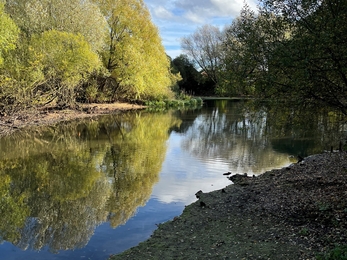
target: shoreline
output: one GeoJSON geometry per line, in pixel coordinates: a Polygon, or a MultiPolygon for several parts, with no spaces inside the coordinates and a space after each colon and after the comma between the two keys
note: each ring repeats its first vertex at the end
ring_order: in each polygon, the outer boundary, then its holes
{"type": "Polygon", "coordinates": [[[52,125],[61,122],[68,121],[76,119],[80,119],[94,117],[107,114],[119,113],[134,110],[139,110],[144,109],[147,107],[139,105],[127,103],[118,102],[116,103],[101,103],[79,104],[79,109],[66,109],[60,110],[53,107],[46,107],[38,109],[26,111],[22,111],[14,114],[10,116],[0,116],[0,137],[3,136],[9,135],[19,130],[23,129],[27,127],[36,126],[52,125]]]}
{"type": "Polygon", "coordinates": [[[312,155],[306,158],[301,162],[279,169],[268,171],[257,177],[251,177],[241,176],[233,177],[234,183],[221,190],[213,191],[209,193],[196,193],[199,197],[198,201],[186,206],[182,214],[170,221],[160,224],[149,239],[122,253],[110,257],[111,260],[122,259],[291,259],[317,259],[317,256],[326,254],[338,245],[346,246],[347,236],[347,153],[343,152],[312,155]]]}
{"type": "MultiPolygon", "coordinates": [[[[199,199],[186,207],[181,215],[168,222],[160,224],[149,239],[132,248],[109,258],[114,259],[281,259],[316,259],[317,255],[326,253],[338,245],[347,246],[347,187],[347,152],[342,152],[312,155],[306,158],[301,162],[279,169],[268,171],[257,177],[235,176],[230,178],[234,182],[223,189],[205,193],[198,193],[199,199]]],[[[147,107],[125,103],[115,103],[111,104],[80,104],[79,110],[68,109],[64,110],[57,110],[53,108],[47,108],[20,113],[10,116],[1,116],[0,121],[0,137],[8,135],[25,128],[35,126],[53,125],[60,122],[134,110],[140,110],[147,107]]],[[[198,191],[192,191],[193,195],[198,191]]]]}

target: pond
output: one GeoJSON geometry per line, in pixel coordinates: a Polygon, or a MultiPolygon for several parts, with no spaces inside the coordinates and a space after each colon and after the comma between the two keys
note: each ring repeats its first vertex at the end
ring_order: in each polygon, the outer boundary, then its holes
{"type": "Polygon", "coordinates": [[[244,100],[208,100],[201,109],[159,112],[137,111],[69,122],[47,127],[36,127],[0,139],[0,216],[0,253],[3,259],[106,259],[112,254],[119,253],[147,239],[156,228],[156,224],[167,221],[182,213],[184,206],[196,201],[195,193],[200,190],[206,192],[223,188],[231,183],[223,173],[227,172],[257,175],[269,170],[286,166],[296,161],[296,155],[305,156],[338,146],[338,142],[346,132],[346,126],[340,123],[339,116],[335,113],[315,112],[301,115],[289,108],[273,108],[266,105],[244,100]]]}

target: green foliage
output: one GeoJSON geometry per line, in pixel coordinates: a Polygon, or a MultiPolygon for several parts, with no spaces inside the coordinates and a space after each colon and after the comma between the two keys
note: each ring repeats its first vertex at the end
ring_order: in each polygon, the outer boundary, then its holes
{"type": "Polygon", "coordinates": [[[320,260],[346,260],[347,258],[347,246],[344,246],[336,245],[335,248],[324,254],[321,254],[317,256],[317,259],[320,260]]]}
{"type": "MultiPolygon", "coordinates": [[[[220,71],[221,79],[216,89],[217,95],[256,95],[263,98],[267,97],[288,101],[292,104],[319,105],[326,105],[337,108],[347,115],[347,79],[347,55],[346,48],[341,48],[347,40],[347,28],[346,24],[347,2],[342,0],[318,1],[295,0],[291,1],[281,0],[261,0],[258,13],[253,12],[247,5],[242,10],[239,17],[234,20],[232,24],[225,29],[222,41],[222,64],[220,71]]],[[[204,51],[204,47],[198,46],[195,51],[204,51]]]]}
{"type": "Polygon", "coordinates": [[[13,66],[13,62],[9,67],[9,65],[11,58],[11,54],[15,48],[18,38],[19,33],[19,29],[10,17],[4,11],[4,7],[2,3],[0,3],[0,114],[5,110],[12,110],[12,106],[14,98],[13,95],[15,93],[19,93],[12,90],[16,83],[11,74],[8,68],[13,69],[17,69],[13,66]]]}
{"type": "Polygon", "coordinates": [[[299,234],[302,236],[307,236],[309,234],[309,230],[306,228],[304,228],[300,230],[299,234]]]}
{"type": "Polygon", "coordinates": [[[98,90],[97,86],[93,84],[91,85],[90,85],[86,88],[85,93],[85,98],[90,102],[95,102],[97,98],[98,90]]]}
{"type": "Polygon", "coordinates": [[[71,106],[77,97],[78,101],[99,102],[122,100],[160,100],[173,98],[172,89],[177,88],[177,81],[181,79],[179,73],[173,73],[170,69],[170,62],[162,45],[158,30],[151,21],[150,13],[142,0],[88,0],[84,1],[74,0],[66,2],[58,0],[25,0],[21,1],[9,0],[0,6],[0,109],[5,113],[42,105],[55,101],[61,106],[71,106]]]}
{"type": "Polygon", "coordinates": [[[347,5],[346,1],[337,0],[325,1],[309,1],[297,0],[289,2],[281,1],[264,0],[262,3],[262,12],[269,16],[270,14],[277,18],[272,27],[267,26],[265,32],[269,37],[275,35],[279,32],[283,32],[282,25],[286,24],[289,29],[286,37],[281,42],[276,44],[272,41],[271,58],[268,62],[268,68],[263,86],[263,90],[267,91],[272,96],[289,100],[295,100],[299,103],[304,104],[323,104],[340,109],[343,113],[347,114],[346,85],[347,65],[346,61],[347,53],[345,48],[341,48],[341,44],[347,41],[347,27],[345,22],[347,10],[347,5]],[[271,87],[267,89],[266,85],[271,87]]]}
{"type": "Polygon", "coordinates": [[[104,64],[111,74],[113,81],[109,81],[107,87],[110,88],[111,100],[122,98],[123,99],[160,99],[172,97],[170,87],[175,85],[175,76],[171,74],[169,60],[166,55],[160,39],[158,30],[151,21],[150,14],[142,0],[108,0],[110,1],[95,0],[102,10],[107,20],[109,27],[109,36],[106,42],[107,48],[102,53],[104,64]]]}
{"type": "MultiPolygon", "coordinates": [[[[58,97],[58,102],[63,102],[64,105],[71,105],[74,101],[74,90],[81,82],[86,80],[91,73],[99,68],[100,64],[99,58],[93,51],[82,35],[75,35],[71,33],[52,30],[44,32],[42,35],[34,36],[31,41],[29,49],[30,62],[32,69],[33,80],[38,83],[35,84],[36,92],[39,91],[58,97]]],[[[42,92],[39,96],[42,97],[42,92]]]]}
{"type": "Polygon", "coordinates": [[[165,155],[169,129],[181,123],[176,117],[169,113],[161,114],[152,114],[140,112],[102,117],[98,120],[87,119],[80,122],[65,123],[53,127],[42,127],[20,132],[1,140],[0,159],[0,211],[2,218],[0,225],[0,236],[10,242],[23,248],[39,250],[46,246],[54,252],[81,247],[87,243],[97,226],[107,221],[114,227],[123,223],[135,214],[137,207],[146,203],[157,180],[165,155]]]}
{"type": "Polygon", "coordinates": [[[225,69],[222,73],[224,80],[218,90],[221,93],[228,93],[239,96],[244,95],[256,95],[254,94],[264,95],[264,91],[263,86],[271,89],[271,85],[263,85],[264,79],[269,71],[269,64],[270,60],[273,56],[273,51],[279,43],[286,39],[288,30],[281,18],[270,14],[262,13],[257,14],[246,5],[242,9],[239,17],[235,19],[231,25],[226,28],[223,40],[223,45],[225,69]]]}
{"type": "Polygon", "coordinates": [[[178,83],[180,89],[184,91],[189,93],[193,93],[195,95],[201,95],[205,92],[203,88],[202,89],[203,84],[199,84],[203,81],[201,74],[196,70],[192,61],[190,61],[187,55],[181,55],[177,57],[172,61],[172,68],[174,73],[179,73],[181,77],[181,79],[178,83]]]}
{"type": "Polygon", "coordinates": [[[322,202],[318,202],[316,203],[319,211],[329,211],[331,208],[331,206],[327,203],[322,202]]]}
{"type": "Polygon", "coordinates": [[[191,98],[191,96],[184,91],[180,91],[176,96],[177,99],[182,100],[184,101],[192,99],[191,98]]]}
{"type": "Polygon", "coordinates": [[[92,47],[93,51],[100,51],[104,45],[104,39],[107,33],[107,24],[105,19],[98,7],[88,0],[81,1],[77,0],[62,1],[60,0],[23,0],[19,1],[11,0],[6,0],[6,10],[11,16],[22,31],[24,37],[30,39],[33,34],[40,34],[46,31],[53,30],[68,32],[74,34],[79,34],[83,35],[85,39],[92,47]]]}
{"type": "Polygon", "coordinates": [[[11,18],[5,13],[4,12],[4,6],[1,2],[0,5],[0,68],[2,67],[3,63],[3,56],[4,52],[6,52],[15,48],[15,44],[18,38],[18,35],[19,31],[17,27],[11,18]]]}
{"type": "Polygon", "coordinates": [[[157,111],[171,109],[197,108],[202,106],[204,101],[200,98],[193,98],[185,94],[181,94],[184,96],[181,96],[176,99],[165,100],[159,101],[146,101],[145,104],[148,107],[147,110],[152,111],[157,111]]]}

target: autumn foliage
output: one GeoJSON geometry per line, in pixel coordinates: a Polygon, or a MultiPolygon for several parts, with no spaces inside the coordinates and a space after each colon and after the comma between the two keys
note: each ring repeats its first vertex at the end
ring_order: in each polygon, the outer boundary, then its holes
{"type": "Polygon", "coordinates": [[[18,1],[10,0],[0,6],[1,33],[0,42],[0,111],[4,113],[51,104],[61,107],[74,106],[76,101],[95,102],[113,102],[119,100],[137,100],[164,99],[172,96],[171,87],[175,85],[177,77],[170,70],[170,63],[160,39],[158,30],[151,20],[150,13],[142,0],[90,0],[84,1],[72,0],[67,2],[58,0],[46,1],[28,0],[18,1]]]}

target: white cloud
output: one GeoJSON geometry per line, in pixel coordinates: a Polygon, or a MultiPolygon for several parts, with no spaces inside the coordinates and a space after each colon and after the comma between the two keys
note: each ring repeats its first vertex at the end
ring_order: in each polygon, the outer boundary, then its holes
{"type": "Polygon", "coordinates": [[[154,9],[153,8],[153,13],[156,18],[163,19],[169,19],[169,20],[173,18],[174,16],[173,14],[164,7],[162,6],[160,6],[158,7],[154,9]]]}
{"type": "MultiPolygon", "coordinates": [[[[243,173],[247,172],[250,176],[259,174],[271,169],[283,167],[290,164],[290,160],[287,154],[282,154],[271,149],[266,150],[266,156],[261,158],[262,160],[253,159],[252,152],[249,148],[237,146],[231,151],[232,157],[228,159],[218,159],[218,155],[212,155],[213,160],[208,160],[203,156],[196,155],[191,151],[183,147],[189,137],[183,137],[179,134],[172,132],[168,141],[168,148],[166,154],[166,159],[163,163],[159,182],[153,187],[152,197],[163,203],[173,203],[175,202],[182,203],[187,205],[196,200],[195,193],[200,190],[204,192],[208,192],[221,189],[232,183],[223,173],[230,171],[233,173],[243,173]],[[233,163],[234,160],[238,163],[233,163]]],[[[193,144],[189,143],[190,150],[193,144]]]]}
{"type": "Polygon", "coordinates": [[[190,21],[197,24],[201,24],[204,23],[205,19],[203,15],[202,17],[199,13],[191,11],[189,11],[185,13],[184,17],[190,21]]]}
{"type": "MultiPolygon", "coordinates": [[[[244,0],[173,0],[161,1],[163,0],[144,0],[151,13],[153,21],[159,28],[164,45],[168,54],[173,58],[182,53],[180,46],[180,39],[192,33],[200,26],[207,23],[216,26],[223,27],[228,24],[230,24],[233,18],[237,17],[241,9],[244,4],[244,0]]],[[[256,10],[256,0],[246,0],[245,2],[254,10],[256,10]]]]}
{"type": "MultiPolygon", "coordinates": [[[[215,12],[217,16],[230,16],[235,17],[237,16],[244,5],[244,0],[232,0],[234,1],[226,0],[211,0],[211,2],[215,8],[215,12]]],[[[250,7],[251,9],[256,10],[256,5],[254,1],[247,1],[247,3],[250,7]]]]}

